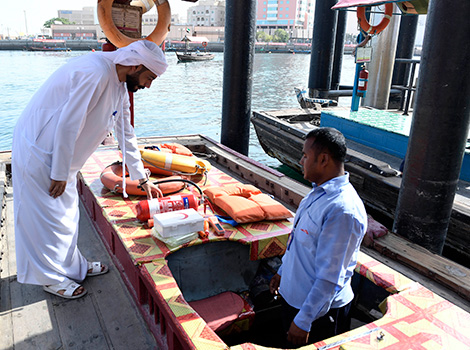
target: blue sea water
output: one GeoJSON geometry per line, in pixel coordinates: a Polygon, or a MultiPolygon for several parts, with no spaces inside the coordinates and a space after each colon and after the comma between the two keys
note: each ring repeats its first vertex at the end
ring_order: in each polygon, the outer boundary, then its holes
{"type": "MultiPolygon", "coordinates": [[[[220,141],[222,98],[223,72],[223,53],[216,53],[215,60],[203,62],[178,63],[174,52],[166,52],[169,65],[167,72],[155,80],[151,88],[139,91],[134,95],[135,107],[135,129],[137,136],[158,136],[192,134],[200,133],[220,141]]],[[[2,91],[0,98],[0,150],[11,150],[12,132],[17,119],[28,102],[40,85],[48,78],[50,74],[73,57],[85,54],[85,52],[54,52],[0,51],[0,84],[2,91]]],[[[294,87],[306,87],[308,83],[310,55],[302,54],[256,54],[254,59],[252,90],[252,111],[257,111],[295,108],[299,107],[294,91],[294,87]]],[[[275,167],[279,165],[278,161],[266,155],[261,148],[256,137],[255,131],[251,127],[249,156],[267,165],[275,167]]],[[[346,55],[343,60],[342,84],[351,85],[354,77],[354,58],[346,55]]],[[[350,99],[340,99],[340,104],[348,106],[350,99]]]]}

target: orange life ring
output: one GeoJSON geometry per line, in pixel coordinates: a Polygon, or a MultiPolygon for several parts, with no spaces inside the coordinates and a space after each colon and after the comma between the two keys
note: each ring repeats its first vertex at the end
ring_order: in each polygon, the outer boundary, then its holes
{"type": "MultiPolygon", "coordinates": [[[[141,39],[131,38],[125,35],[118,30],[115,25],[112,18],[112,5],[114,0],[98,0],[98,8],[97,10],[99,23],[105,35],[112,44],[119,48],[127,46],[133,42],[141,39]]],[[[157,25],[150,35],[145,38],[145,39],[153,42],[158,45],[161,45],[169,32],[171,21],[171,10],[168,1],[167,1],[159,5],[157,4],[158,20],[157,25]]],[[[153,1],[157,2],[157,0],[153,1]]]]}
{"type": "Polygon", "coordinates": [[[365,7],[357,7],[357,15],[358,21],[360,26],[363,31],[370,35],[378,34],[384,30],[390,22],[393,12],[393,3],[386,3],[385,6],[384,18],[382,20],[378,25],[374,26],[370,25],[366,18],[365,7]]]}
{"type": "Polygon", "coordinates": [[[205,41],[201,43],[203,44],[202,45],[204,48],[208,46],[206,45],[209,44],[205,41]]]}
{"type": "MultiPolygon", "coordinates": [[[[103,185],[108,189],[114,192],[119,193],[123,193],[122,184],[122,163],[118,162],[115,162],[104,169],[100,175],[100,179],[103,185]]],[[[165,195],[177,192],[181,190],[185,187],[185,182],[169,182],[157,185],[164,195],[165,195]]],[[[138,187],[140,181],[136,180],[131,180],[130,178],[126,178],[126,192],[130,195],[146,195],[145,191],[138,187]]],[[[164,180],[171,179],[180,179],[183,177],[177,176],[172,176],[170,177],[165,177],[164,180]]],[[[158,197],[158,193],[153,191],[151,196],[158,197]]]]}

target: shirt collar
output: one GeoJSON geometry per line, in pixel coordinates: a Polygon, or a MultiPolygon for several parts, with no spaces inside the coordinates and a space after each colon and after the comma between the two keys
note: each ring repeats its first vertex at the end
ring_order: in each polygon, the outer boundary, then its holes
{"type": "Polygon", "coordinates": [[[316,183],[312,183],[314,193],[315,192],[320,190],[320,189],[327,193],[327,194],[332,193],[336,191],[340,188],[348,184],[349,182],[349,173],[345,171],[345,175],[344,175],[337,177],[331,179],[318,186],[316,183]]]}

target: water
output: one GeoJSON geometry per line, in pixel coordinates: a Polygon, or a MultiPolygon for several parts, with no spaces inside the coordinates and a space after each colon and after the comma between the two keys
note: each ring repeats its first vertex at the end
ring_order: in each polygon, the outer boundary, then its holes
{"type": "MultiPolygon", "coordinates": [[[[219,141],[221,120],[223,73],[223,53],[215,53],[215,60],[203,62],[177,63],[175,53],[167,51],[166,55],[169,65],[167,72],[153,82],[152,88],[139,91],[134,95],[135,103],[135,129],[137,136],[159,136],[193,134],[200,133],[219,141]]],[[[10,150],[12,142],[12,131],[18,117],[34,93],[53,71],[73,57],[83,55],[83,52],[64,52],[54,53],[44,52],[0,51],[0,84],[3,88],[0,100],[0,118],[2,125],[0,129],[0,150],[10,150]]],[[[293,88],[307,86],[309,73],[310,55],[300,54],[255,54],[253,75],[252,110],[257,111],[299,107],[293,88]]],[[[256,137],[255,131],[251,127],[249,156],[271,167],[278,167],[280,163],[263,152],[256,137]]],[[[352,56],[345,56],[343,60],[342,84],[351,85],[354,77],[354,60],[352,56]]],[[[350,99],[340,99],[340,104],[348,106],[350,99]]]]}

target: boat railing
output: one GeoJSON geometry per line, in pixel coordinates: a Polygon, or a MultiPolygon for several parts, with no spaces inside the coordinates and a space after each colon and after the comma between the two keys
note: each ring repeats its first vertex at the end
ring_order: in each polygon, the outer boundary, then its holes
{"type": "Polygon", "coordinates": [[[415,78],[417,65],[421,63],[419,59],[410,59],[398,58],[394,61],[397,63],[406,65],[405,80],[402,85],[392,85],[392,89],[397,89],[401,91],[401,100],[400,104],[399,111],[403,111],[403,115],[408,115],[413,93],[416,92],[417,87],[414,82],[415,78]]]}

